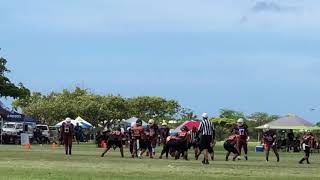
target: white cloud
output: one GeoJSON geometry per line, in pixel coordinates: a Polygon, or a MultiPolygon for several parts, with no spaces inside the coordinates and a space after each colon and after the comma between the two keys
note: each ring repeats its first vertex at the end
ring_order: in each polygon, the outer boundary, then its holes
{"type": "Polygon", "coordinates": [[[313,29],[315,31],[319,29],[318,21],[320,14],[317,8],[320,2],[311,0],[293,1],[285,0],[281,1],[271,0],[263,0],[223,1],[217,0],[213,1],[209,0],[194,1],[188,0],[163,0],[159,1],[139,0],[134,1],[130,0],[111,0],[109,1],[60,1],[56,2],[30,1],[23,3],[19,2],[12,2],[1,10],[7,10],[7,20],[11,25],[22,26],[32,30],[81,32],[137,32],[152,31],[189,31],[193,32],[210,31],[278,31],[301,31],[313,29]],[[18,3],[20,3],[18,6],[12,6],[18,3]]]}
{"type": "Polygon", "coordinates": [[[261,1],[257,1],[253,7],[252,6],[251,10],[256,13],[265,12],[273,12],[278,13],[294,11],[296,10],[296,8],[289,6],[285,6],[276,2],[277,1],[263,0],[259,0],[261,1]]]}

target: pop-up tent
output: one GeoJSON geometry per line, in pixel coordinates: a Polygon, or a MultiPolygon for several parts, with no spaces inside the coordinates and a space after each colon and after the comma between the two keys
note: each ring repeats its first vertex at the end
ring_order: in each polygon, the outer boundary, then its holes
{"type": "Polygon", "coordinates": [[[35,124],[36,123],[34,119],[30,117],[26,116],[25,115],[12,110],[9,109],[11,108],[6,107],[0,100],[0,115],[4,122],[22,122],[31,123],[35,124]]]}
{"type": "Polygon", "coordinates": [[[4,121],[10,121],[19,122],[23,122],[24,120],[24,115],[14,111],[11,111],[9,108],[5,107],[3,103],[1,101],[0,103],[0,113],[1,119],[2,117],[4,121]]]}
{"type": "MultiPolygon", "coordinates": [[[[312,123],[297,116],[286,116],[288,117],[283,117],[273,121],[269,122],[271,123],[266,123],[269,124],[271,129],[280,129],[284,130],[288,129],[299,130],[305,129],[303,130],[320,130],[320,127],[316,126],[312,123]]],[[[257,127],[255,128],[257,129],[263,129],[264,125],[261,126],[257,127]]]]}
{"type": "Polygon", "coordinates": [[[200,121],[196,120],[189,120],[191,121],[186,121],[171,132],[174,132],[172,133],[176,132],[180,132],[182,127],[185,126],[187,126],[189,130],[192,130],[193,127],[199,128],[200,124],[200,121]]]}
{"type": "MultiPolygon", "coordinates": [[[[130,118],[126,120],[121,122],[121,123],[125,128],[130,127],[132,123],[134,123],[139,119],[135,117],[131,117],[133,118],[130,118]]],[[[143,126],[147,126],[148,124],[144,121],[142,119],[142,124],[143,126]]]]}
{"type": "Polygon", "coordinates": [[[79,116],[75,119],[76,123],[77,121],[81,127],[86,128],[91,128],[94,126],[87,121],[83,119],[79,116]]]}
{"type": "MultiPolygon", "coordinates": [[[[91,124],[80,117],[78,117],[74,120],[71,120],[71,122],[75,127],[78,122],[81,127],[86,129],[94,127],[91,125],[91,124]]],[[[65,122],[67,121],[65,120],[62,121],[55,125],[55,127],[61,127],[64,121],[65,122]]]]}

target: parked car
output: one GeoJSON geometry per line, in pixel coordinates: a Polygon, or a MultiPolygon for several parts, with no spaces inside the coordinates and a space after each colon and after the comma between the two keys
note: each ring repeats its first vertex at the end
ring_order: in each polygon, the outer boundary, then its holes
{"type": "Polygon", "coordinates": [[[2,135],[11,135],[16,136],[20,135],[20,134],[23,130],[23,123],[10,122],[6,122],[6,124],[5,122],[2,128],[2,135]]]}
{"type": "Polygon", "coordinates": [[[20,135],[22,131],[23,133],[23,123],[9,122],[5,122],[2,128],[1,136],[2,135],[3,142],[6,144],[19,144],[20,140],[20,135]]]}
{"type": "Polygon", "coordinates": [[[49,127],[46,125],[41,124],[37,124],[36,127],[36,129],[38,129],[40,133],[39,137],[35,138],[36,141],[42,141],[37,143],[41,143],[48,144],[50,143],[49,134],[49,127]],[[40,139],[37,139],[38,138],[40,139]]]}
{"type": "Polygon", "coordinates": [[[47,138],[49,138],[49,127],[47,125],[37,124],[36,127],[40,129],[42,133],[43,136],[47,138]]]}

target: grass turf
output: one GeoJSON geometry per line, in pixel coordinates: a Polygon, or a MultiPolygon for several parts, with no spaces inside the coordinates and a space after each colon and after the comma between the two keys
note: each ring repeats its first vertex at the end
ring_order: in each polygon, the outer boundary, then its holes
{"type": "Polygon", "coordinates": [[[195,161],[191,150],[189,157],[191,161],[178,160],[143,159],[132,159],[126,150],[124,159],[120,158],[120,154],[119,150],[114,151],[112,150],[103,158],[100,157],[102,150],[97,148],[93,145],[74,145],[73,155],[69,161],[63,153],[63,147],[58,147],[57,151],[52,151],[50,146],[45,146],[33,145],[30,151],[26,152],[25,148],[17,145],[0,145],[0,179],[11,180],[25,179],[26,180],[49,179],[93,180],[100,179],[118,179],[123,180],[128,179],[132,180],[149,179],[173,180],[178,179],[190,180],[213,179],[312,179],[320,179],[320,154],[313,154],[311,158],[311,165],[305,164],[301,165],[297,163],[303,155],[302,153],[280,153],[281,162],[277,163],[272,152],[271,155],[271,162],[265,162],[264,157],[264,153],[255,153],[253,150],[254,145],[251,145],[249,156],[249,161],[225,162],[224,159],[225,154],[220,143],[216,148],[216,160],[207,166],[201,165],[201,161],[195,161]]]}

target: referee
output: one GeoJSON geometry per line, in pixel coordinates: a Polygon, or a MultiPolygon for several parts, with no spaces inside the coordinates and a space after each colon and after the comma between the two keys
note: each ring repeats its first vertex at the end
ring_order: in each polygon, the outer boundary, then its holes
{"type": "Polygon", "coordinates": [[[204,159],[202,162],[202,164],[209,164],[208,157],[208,151],[211,147],[211,145],[213,141],[215,133],[214,131],[214,127],[212,123],[213,122],[210,122],[208,118],[208,114],[207,113],[203,113],[202,115],[203,119],[200,124],[199,131],[201,137],[200,138],[200,152],[204,151],[204,159]]]}

